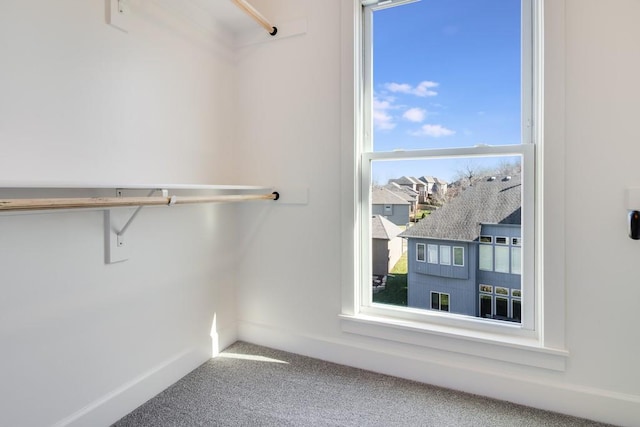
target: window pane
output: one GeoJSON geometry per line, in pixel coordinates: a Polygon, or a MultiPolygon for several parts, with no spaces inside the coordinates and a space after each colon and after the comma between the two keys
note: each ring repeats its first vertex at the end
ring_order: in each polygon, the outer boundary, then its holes
{"type": "Polygon", "coordinates": [[[507,317],[508,315],[508,299],[499,297],[495,297],[496,303],[496,315],[498,316],[507,317]]]}
{"type": "Polygon", "coordinates": [[[492,297],[487,295],[480,295],[480,317],[490,317],[492,314],[492,297]]]}
{"type": "Polygon", "coordinates": [[[479,270],[493,271],[493,246],[489,245],[479,245],[479,270]]]}
{"type": "Polygon", "coordinates": [[[451,246],[441,245],[440,248],[440,263],[444,265],[450,265],[451,263],[451,251],[450,253],[451,246]]]}
{"type": "Polygon", "coordinates": [[[417,260],[423,262],[426,260],[425,255],[425,245],[423,244],[418,244],[416,245],[417,251],[417,260]]]}
{"type": "Polygon", "coordinates": [[[512,247],[511,250],[511,270],[512,274],[521,274],[521,248],[519,247],[512,247]]]}
{"type": "Polygon", "coordinates": [[[441,294],[440,302],[441,304],[440,309],[443,311],[449,311],[449,295],[447,294],[441,294]]]}
{"type": "Polygon", "coordinates": [[[495,272],[509,273],[509,247],[495,246],[495,272]]]}
{"type": "Polygon", "coordinates": [[[514,300],[516,299],[512,300],[512,316],[514,320],[520,321],[521,319],[521,301],[519,300],[514,300]]]}
{"type": "Polygon", "coordinates": [[[380,10],[373,12],[373,76],[372,125],[374,133],[374,151],[388,151],[404,149],[468,147],[482,143],[492,145],[519,144],[521,137],[521,0],[495,0],[491,1],[429,0],[380,10]]]}
{"type": "Polygon", "coordinates": [[[436,245],[428,245],[428,262],[433,264],[437,264],[438,262],[438,246],[436,245]]]}
{"type": "Polygon", "coordinates": [[[434,292],[432,292],[431,295],[431,308],[435,310],[439,310],[439,294],[434,292]]]}
{"type": "Polygon", "coordinates": [[[454,247],[453,250],[454,261],[453,261],[455,266],[464,266],[464,248],[462,247],[454,247]]]}

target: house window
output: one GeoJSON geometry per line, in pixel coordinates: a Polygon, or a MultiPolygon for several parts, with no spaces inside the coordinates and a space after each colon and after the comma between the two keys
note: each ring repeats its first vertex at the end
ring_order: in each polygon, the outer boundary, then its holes
{"type": "MultiPolygon", "coordinates": [[[[564,304],[535,305],[535,301],[562,299],[564,295],[564,245],[555,245],[563,228],[564,174],[560,166],[564,157],[563,133],[565,32],[564,2],[549,0],[502,0],[493,2],[490,12],[477,1],[441,0],[414,2],[407,0],[356,0],[340,2],[345,17],[341,34],[344,48],[341,74],[347,90],[340,91],[345,123],[342,134],[344,194],[354,202],[344,204],[342,225],[344,250],[352,262],[343,263],[342,331],[384,339],[393,334],[395,340],[411,345],[447,349],[430,337],[442,335],[442,325],[452,332],[443,334],[457,343],[460,353],[494,358],[483,350],[501,353],[497,359],[562,370],[564,365],[564,304]],[[444,177],[440,203],[475,189],[476,170],[486,170],[487,162],[516,161],[522,175],[511,174],[511,188],[522,188],[521,211],[504,219],[521,218],[521,267],[519,308],[522,321],[516,326],[499,321],[478,321],[461,316],[436,316],[431,312],[372,302],[371,275],[370,200],[372,183],[383,185],[391,178],[408,175],[444,177]],[[508,94],[522,94],[517,106],[506,106],[497,116],[484,109],[474,108],[467,94],[488,104],[508,94]],[[489,125],[489,117],[500,118],[500,125],[491,128],[506,132],[494,139],[465,125],[470,124],[489,125]],[[470,17],[462,32],[453,34],[443,31],[444,16],[457,23],[461,13],[470,17]],[[447,180],[443,170],[462,170],[476,162],[460,180],[447,180]],[[462,76],[473,83],[467,91],[452,80],[462,76]],[[449,120],[462,104],[470,116],[449,120]],[[399,320],[406,323],[402,334],[394,334],[399,320]],[[510,43],[518,52],[511,56],[503,43],[510,43]],[[543,268],[543,260],[553,260],[553,268],[543,268]],[[522,64],[516,74],[508,64],[522,64]],[[475,38],[467,43],[461,38],[468,34],[475,38]],[[542,147],[543,138],[555,142],[542,147]],[[506,130],[516,130],[517,135],[508,136],[506,130]],[[481,73],[482,62],[488,66],[486,73],[481,73]],[[516,346],[495,346],[500,341],[516,346]],[[427,36],[417,37],[423,31],[431,31],[427,36]],[[514,78],[501,78],[506,71],[514,78]],[[395,173],[399,166],[407,173],[395,173]],[[486,338],[477,339],[479,330],[486,338]],[[468,60],[468,66],[458,61],[468,60]],[[354,292],[354,277],[358,291],[354,292]]],[[[480,243],[479,235],[468,247],[464,270],[456,268],[456,277],[477,276],[480,243]]],[[[475,316],[492,312],[492,300],[482,300],[482,310],[475,301],[475,316]]],[[[431,265],[415,276],[427,276],[436,269],[431,265]]],[[[492,183],[503,183],[502,174],[489,172],[498,178],[492,183]]],[[[414,242],[405,237],[408,248],[414,242]]],[[[440,235],[437,240],[453,240],[440,235]]]]}
{"type": "Polygon", "coordinates": [[[449,312],[449,294],[436,292],[431,292],[431,308],[434,310],[444,311],[449,312]]]}
{"type": "Polygon", "coordinates": [[[426,257],[425,253],[426,245],[421,243],[417,243],[416,246],[416,260],[420,262],[424,262],[426,261],[426,257]]]}
{"type": "MultiPolygon", "coordinates": [[[[362,63],[356,63],[355,78],[362,76],[362,91],[356,94],[354,105],[361,108],[362,116],[353,118],[361,127],[356,137],[359,144],[354,163],[358,176],[358,215],[363,237],[357,251],[363,258],[371,255],[371,240],[366,220],[371,215],[371,188],[402,178],[419,180],[431,175],[443,184],[439,208],[407,228],[399,235],[411,248],[419,238],[426,245],[425,252],[410,258],[407,264],[405,305],[413,310],[399,310],[392,302],[374,303],[370,283],[370,260],[358,272],[361,292],[354,299],[355,312],[425,322],[443,323],[442,316],[429,315],[430,303],[426,298],[412,296],[415,288],[425,289],[418,281],[427,281],[450,272],[446,286],[477,289],[478,280],[492,279],[478,272],[509,273],[520,270],[514,286],[523,289],[521,328],[534,337],[536,314],[534,284],[534,203],[536,177],[534,135],[538,137],[539,107],[534,102],[539,91],[533,79],[540,67],[533,63],[534,53],[531,18],[542,9],[531,5],[538,0],[504,0],[495,3],[497,13],[483,13],[483,19],[470,19],[466,34],[474,34],[473,45],[479,48],[470,55],[469,44],[442,34],[441,16],[447,15],[454,23],[461,13],[470,14],[469,2],[458,0],[432,0],[428,2],[363,0],[362,43],[362,63]],[[449,207],[457,205],[470,194],[481,194],[488,186],[491,196],[473,204],[475,211],[449,215],[451,221],[459,220],[470,227],[461,231],[457,223],[428,229],[425,235],[419,235],[449,207]],[[512,231],[524,236],[527,244],[521,246],[520,266],[512,258],[512,231]],[[502,120],[500,135],[496,133],[497,128],[487,117],[487,112],[473,106],[478,99],[502,120]],[[500,199],[503,194],[512,194],[509,200],[517,205],[507,213],[500,199]],[[470,249],[466,256],[463,246],[439,245],[441,241],[460,242],[470,249]],[[485,96],[470,95],[474,90],[486,91],[485,96]],[[435,268],[437,266],[457,266],[453,269],[435,268]],[[471,59],[478,56],[486,58],[484,62],[471,59]],[[429,266],[417,266],[425,258],[429,266]],[[424,37],[409,37],[418,31],[424,37]],[[470,118],[471,111],[482,112],[470,118]],[[480,236],[481,227],[489,231],[480,236]],[[479,75],[491,76],[490,82],[479,75]],[[451,97],[455,88],[458,97],[451,97]]],[[[459,305],[468,309],[460,316],[445,316],[448,324],[475,329],[496,328],[495,322],[465,322],[465,316],[478,317],[478,292],[473,292],[473,299],[459,305]]],[[[493,298],[491,314],[497,314],[493,298]]]]}
{"type": "Polygon", "coordinates": [[[453,247],[453,265],[456,266],[463,267],[464,265],[464,247],[453,247]]]}
{"type": "Polygon", "coordinates": [[[451,265],[451,247],[446,245],[441,245],[440,248],[440,264],[445,265],[451,265]]]}
{"type": "Polygon", "coordinates": [[[493,297],[490,295],[486,295],[482,294],[484,295],[480,295],[480,299],[479,316],[482,318],[491,317],[493,314],[493,297]]]}
{"type": "Polygon", "coordinates": [[[503,273],[509,273],[509,254],[510,252],[509,247],[503,246],[495,246],[495,271],[503,273]]]}
{"type": "Polygon", "coordinates": [[[487,293],[492,294],[493,292],[493,286],[484,284],[480,284],[479,287],[479,291],[482,293],[487,293]]]}
{"type": "Polygon", "coordinates": [[[493,269],[493,245],[479,245],[479,270],[492,271],[493,269]]]}
{"type": "MultiPolygon", "coordinates": [[[[407,307],[428,310],[425,300],[412,297],[414,289],[427,287],[432,274],[442,274],[443,270],[416,266],[425,259],[429,265],[465,267],[468,271],[457,271],[450,286],[477,288],[477,271],[487,271],[510,274],[512,267],[510,237],[506,234],[489,232],[479,235],[478,224],[521,228],[534,226],[520,223],[520,218],[533,218],[533,128],[529,126],[532,110],[531,52],[527,45],[531,40],[521,24],[531,16],[531,10],[519,0],[496,1],[496,16],[483,14],[489,21],[469,19],[467,29],[475,34],[468,42],[481,47],[471,55],[464,42],[442,34],[440,17],[446,16],[453,21],[469,15],[467,0],[432,0],[428,2],[364,0],[364,84],[362,96],[364,107],[360,171],[361,188],[367,209],[363,209],[363,216],[370,216],[372,184],[383,185],[400,180],[416,183],[429,176],[446,186],[439,209],[409,227],[399,235],[412,245],[416,240],[479,242],[477,253],[465,262],[463,247],[426,242],[426,255],[419,252],[407,265],[407,307]],[[491,121],[484,118],[486,108],[504,121],[499,134],[491,121]],[[484,136],[481,145],[466,131],[468,125],[484,136]],[[473,194],[487,194],[490,199],[469,200],[473,194]],[[475,108],[484,112],[473,119],[468,113],[475,108]],[[472,60],[476,54],[492,59],[485,62],[472,60]],[[484,97],[470,96],[471,91],[485,91],[484,97]],[[465,72],[451,73],[452,66],[465,72]],[[452,97],[451,91],[459,91],[459,97],[452,97]],[[479,79],[479,75],[492,76],[488,79],[479,79]],[[408,37],[409,32],[421,37],[408,37]],[[421,274],[411,274],[413,269],[421,274]]],[[[464,305],[469,308],[468,316],[477,317],[474,299],[464,305]]],[[[366,308],[372,292],[367,281],[363,286],[367,294],[362,300],[366,308]]],[[[533,312],[533,299],[527,307],[533,312]]],[[[385,214],[392,207],[385,205],[385,214]]]]}
{"type": "Polygon", "coordinates": [[[393,213],[393,205],[387,204],[385,204],[384,207],[384,214],[387,215],[392,215],[393,213]]]}
{"type": "Polygon", "coordinates": [[[511,247],[511,273],[514,274],[521,274],[521,263],[522,249],[519,247],[511,247]]]}
{"type": "Polygon", "coordinates": [[[433,264],[438,264],[438,246],[436,245],[429,244],[428,247],[428,263],[433,264]]]}

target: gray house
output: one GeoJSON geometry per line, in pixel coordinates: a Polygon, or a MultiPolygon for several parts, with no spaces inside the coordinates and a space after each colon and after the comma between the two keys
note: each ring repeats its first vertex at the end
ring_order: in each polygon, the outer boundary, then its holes
{"type": "Polygon", "coordinates": [[[521,188],[520,175],[510,177],[489,177],[478,182],[423,220],[400,235],[408,240],[408,306],[480,317],[489,317],[502,320],[519,321],[521,317],[521,188]]]}
{"type": "Polygon", "coordinates": [[[382,187],[398,195],[408,202],[410,203],[410,213],[414,213],[417,207],[418,202],[419,192],[412,189],[407,186],[400,185],[394,182],[390,183],[382,187]]]}
{"type": "Polygon", "coordinates": [[[374,215],[371,221],[372,249],[372,274],[378,276],[386,276],[399,260],[403,252],[403,239],[398,236],[403,230],[382,216],[378,215],[374,215]]]}
{"type": "Polygon", "coordinates": [[[410,215],[410,210],[411,204],[403,197],[389,190],[382,187],[374,187],[372,190],[372,194],[371,198],[372,202],[372,215],[380,215],[386,217],[388,220],[397,225],[405,225],[409,223],[410,215]]]}

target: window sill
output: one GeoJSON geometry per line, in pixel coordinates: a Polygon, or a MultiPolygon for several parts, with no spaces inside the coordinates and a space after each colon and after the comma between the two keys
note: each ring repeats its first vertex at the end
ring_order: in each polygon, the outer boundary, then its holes
{"type": "Polygon", "coordinates": [[[460,328],[386,317],[360,314],[356,315],[340,315],[343,332],[414,345],[459,353],[512,363],[557,371],[564,371],[566,360],[569,354],[566,350],[543,347],[537,339],[506,336],[501,334],[473,331],[460,328]]]}

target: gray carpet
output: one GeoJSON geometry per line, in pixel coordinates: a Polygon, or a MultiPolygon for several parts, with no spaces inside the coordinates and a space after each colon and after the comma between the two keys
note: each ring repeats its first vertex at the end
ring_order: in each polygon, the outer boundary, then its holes
{"type": "Polygon", "coordinates": [[[602,424],[436,387],[325,362],[310,358],[244,343],[239,341],[224,351],[221,356],[210,360],[115,424],[114,427],[141,426],[384,426],[490,426],[494,427],[575,426],[605,426],[602,424]]]}

